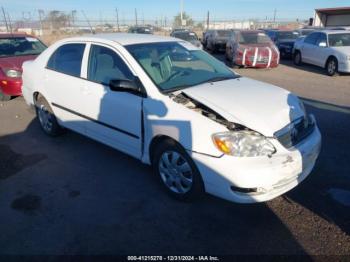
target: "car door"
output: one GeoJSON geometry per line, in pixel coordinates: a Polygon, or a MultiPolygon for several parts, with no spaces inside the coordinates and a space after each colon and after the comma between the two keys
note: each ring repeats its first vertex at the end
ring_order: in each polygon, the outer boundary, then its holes
{"type": "Polygon", "coordinates": [[[82,118],[80,114],[82,111],[84,105],[84,101],[80,95],[81,85],[85,82],[79,77],[81,76],[82,62],[84,52],[86,45],[83,43],[68,43],[60,46],[56,50],[50,57],[45,70],[43,78],[43,85],[45,88],[45,94],[43,94],[46,98],[50,102],[55,114],[65,127],[69,128],[81,133],[85,133],[85,123],[86,119],[82,118]]]}
{"type": "Polygon", "coordinates": [[[319,33],[318,39],[316,41],[315,47],[313,51],[312,56],[313,64],[318,65],[316,66],[324,67],[328,58],[329,54],[328,53],[329,49],[328,46],[327,35],[324,33],[319,33]]]}
{"type": "Polygon", "coordinates": [[[301,51],[302,57],[302,61],[304,62],[313,64],[314,62],[314,58],[313,58],[317,40],[319,35],[319,33],[315,32],[316,33],[312,33],[306,37],[300,51],[301,51]]]}
{"type": "Polygon", "coordinates": [[[110,80],[134,80],[135,77],[128,65],[120,54],[113,48],[100,44],[90,44],[86,73],[86,80],[82,92],[82,98],[85,102],[84,115],[91,120],[87,123],[86,130],[87,135],[106,144],[135,157],[140,158],[142,149],[142,97],[138,95],[125,92],[112,91],[109,86],[110,80]]]}

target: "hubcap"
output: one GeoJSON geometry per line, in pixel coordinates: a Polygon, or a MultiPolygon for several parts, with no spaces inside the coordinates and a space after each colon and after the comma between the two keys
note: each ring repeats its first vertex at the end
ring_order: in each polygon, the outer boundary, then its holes
{"type": "Polygon", "coordinates": [[[193,184],[193,174],[192,169],[190,165],[185,158],[178,153],[174,151],[167,151],[162,154],[159,163],[159,171],[162,179],[165,185],[172,191],[178,194],[184,194],[188,192],[191,188],[193,184]]]}
{"type": "Polygon", "coordinates": [[[330,61],[328,65],[328,71],[331,75],[332,74],[334,73],[336,69],[336,65],[334,61],[330,61]]]}
{"type": "Polygon", "coordinates": [[[45,131],[50,132],[52,128],[52,116],[49,111],[48,111],[44,105],[39,105],[38,108],[38,114],[39,120],[41,124],[45,131]]]}
{"type": "Polygon", "coordinates": [[[300,58],[301,58],[299,53],[297,53],[296,56],[296,63],[299,64],[300,62],[300,58]]]}

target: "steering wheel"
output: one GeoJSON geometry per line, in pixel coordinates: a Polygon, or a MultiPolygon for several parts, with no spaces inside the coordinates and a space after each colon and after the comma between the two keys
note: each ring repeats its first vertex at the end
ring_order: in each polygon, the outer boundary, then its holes
{"type": "Polygon", "coordinates": [[[171,80],[177,76],[180,76],[188,74],[189,72],[185,70],[180,70],[182,71],[176,71],[169,76],[165,81],[166,82],[171,80]]]}

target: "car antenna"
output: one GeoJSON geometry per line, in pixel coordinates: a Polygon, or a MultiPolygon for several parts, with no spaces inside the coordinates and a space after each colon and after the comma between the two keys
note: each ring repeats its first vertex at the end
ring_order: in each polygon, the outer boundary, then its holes
{"type": "Polygon", "coordinates": [[[95,32],[92,27],[90,22],[85,13],[82,9],[81,11],[90,28],[91,33],[94,34],[95,34],[95,32]]]}

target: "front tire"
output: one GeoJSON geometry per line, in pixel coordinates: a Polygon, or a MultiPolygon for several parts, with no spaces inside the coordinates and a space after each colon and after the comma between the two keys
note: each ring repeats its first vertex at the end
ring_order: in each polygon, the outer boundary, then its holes
{"type": "Polygon", "coordinates": [[[295,55],[294,53],[294,58],[293,60],[295,65],[299,66],[302,65],[302,58],[301,53],[300,51],[296,51],[295,55]]]}
{"type": "Polygon", "coordinates": [[[57,136],[61,134],[62,134],[63,130],[59,125],[52,109],[47,101],[43,96],[39,95],[36,101],[35,106],[37,117],[39,121],[40,125],[42,129],[47,135],[52,136],[57,136]]]}
{"type": "Polygon", "coordinates": [[[327,73],[329,76],[333,76],[337,75],[338,71],[338,62],[336,58],[332,57],[330,58],[329,58],[326,64],[326,69],[327,73]]]}
{"type": "Polygon", "coordinates": [[[179,144],[172,140],[166,140],[155,149],[153,160],[153,168],[158,175],[164,187],[169,194],[177,200],[186,201],[191,201],[203,194],[204,190],[203,182],[200,174],[194,162],[184,149],[179,144]]]}

